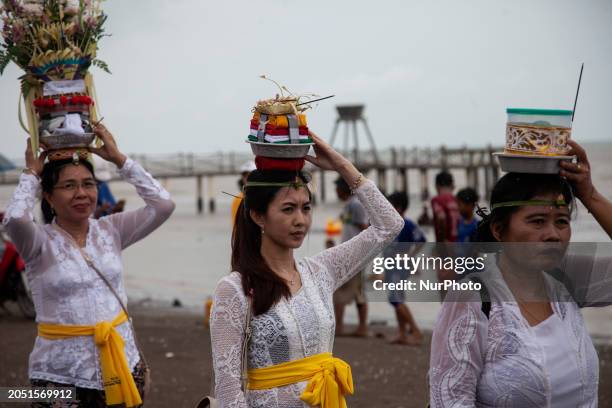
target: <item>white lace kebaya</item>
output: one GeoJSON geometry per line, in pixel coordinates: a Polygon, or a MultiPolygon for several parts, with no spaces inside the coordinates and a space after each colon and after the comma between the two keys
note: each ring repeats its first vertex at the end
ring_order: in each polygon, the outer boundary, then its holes
{"type": "MultiPolygon", "coordinates": [[[[38,194],[41,189],[38,179],[32,175],[22,174],[5,214],[4,225],[27,265],[26,274],[35,305],[37,322],[68,325],[94,325],[101,321],[112,321],[122,310],[118,301],[96,272],[88,266],[77,248],[59,231],[51,225],[40,225],[35,223],[33,213],[38,194]]],[[[85,252],[113,286],[125,304],[127,300],[122,278],[121,251],[154,231],[170,216],[174,209],[169,193],[138,164],[129,158],[120,170],[122,178],[136,187],[138,193],[147,205],[136,210],[111,215],[98,220],[90,219],[85,252]]],[[[91,335],[57,340],[50,340],[37,337],[29,362],[29,377],[93,389],[103,390],[98,350],[91,335]]],[[[140,359],[129,323],[125,322],[116,328],[125,341],[125,352],[129,367],[133,369],[140,359]]]]}
{"type": "MultiPolygon", "coordinates": [[[[290,299],[282,299],[263,314],[253,317],[251,323],[252,336],[249,343],[247,365],[249,369],[262,368],[332,351],[335,327],[333,303],[333,292],[359,271],[399,234],[404,224],[403,219],[371,181],[367,180],[354,192],[368,212],[371,226],[352,239],[338,246],[325,250],[314,256],[301,259],[296,265],[303,285],[290,299]]],[[[241,391],[240,364],[247,304],[239,273],[234,272],[220,281],[215,292],[211,322],[211,332],[216,396],[223,408],[267,407],[271,408],[308,407],[300,398],[307,382],[265,390],[247,390],[246,395],[241,391]]]]}
{"type": "Polygon", "coordinates": [[[558,319],[556,330],[565,334],[554,338],[541,338],[540,325],[531,327],[523,316],[516,301],[507,301],[514,298],[503,278],[496,263],[496,256],[490,256],[485,265],[487,273],[491,278],[484,281],[492,301],[488,319],[481,309],[482,301],[479,292],[458,294],[450,292],[448,296],[457,297],[443,303],[432,336],[429,378],[431,407],[522,407],[597,407],[599,367],[598,357],[586,328],[580,309],[561,282],[545,273],[547,289],[554,314],[551,318],[558,319]],[[555,370],[571,371],[572,381],[566,381],[567,373],[550,373],[553,348],[572,350],[565,355],[564,360],[554,365],[555,370]],[[572,395],[559,404],[562,395],[572,395]],[[543,344],[550,341],[557,341],[558,345],[543,344]]]}

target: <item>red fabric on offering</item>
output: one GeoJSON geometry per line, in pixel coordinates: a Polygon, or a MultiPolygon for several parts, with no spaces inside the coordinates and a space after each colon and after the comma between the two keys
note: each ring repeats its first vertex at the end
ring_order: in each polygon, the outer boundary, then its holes
{"type": "MultiPolygon", "coordinates": [[[[270,125],[266,125],[265,129],[265,133],[269,135],[276,136],[288,136],[289,134],[289,129],[287,128],[283,128],[277,127],[270,125]]],[[[298,131],[299,135],[304,135],[304,136],[308,135],[308,128],[306,127],[299,127],[298,131]]],[[[251,130],[258,130],[258,127],[251,126],[251,130]]]]}
{"type": "MultiPolygon", "coordinates": [[[[271,126],[266,126],[266,134],[273,136],[288,136],[289,134],[289,129],[287,128],[282,128],[271,126]]],[[[308,136],[308,128],[306,127],[299,127],[298,132],[299,136],[300,135],[308,136]]]]}
{"type": "Polygon", "coordinates": [[[256,166],[258,170],[277,170],[294,171],[298,171],[302,169],[305,163],[305,159],[301,158],[297,159],[285,159],[271,158],[260,156],[256,156],[255,161],[256,166]]]}

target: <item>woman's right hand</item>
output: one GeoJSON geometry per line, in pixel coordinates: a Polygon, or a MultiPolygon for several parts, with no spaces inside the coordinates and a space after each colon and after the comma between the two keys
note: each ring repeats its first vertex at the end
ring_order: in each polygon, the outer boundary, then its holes
{"type": "Polygon", "coordinates": [[[582,146],[570,139],[567,144],[572,148],[568,154],[577,156],[577,163],[572,163],[568,161],[560,161],[560,175],[568,180],[572,185],[576,197],[582,201],[584,205],[588,207],[592,198],[595,193],[595,188],[592,182],[591,175],[591,167],[586,152],[582,146]]]}
{"type": "Polygon", "coordinates": [[[99,147],[94,147],[90,148],[91,151],[99,156],[103,159],[113,163],[119,168],[122,168],[127,158],[123,153],[121,153],[113,136],[103,124],[99,123],[92,129],[98,138],[102,141],[102,145],[99,147]]]}
{"type": "Polygon", "coordinates": [[[29,137],[27,140],[27,145],[25,153],[25,160],[26,168],[31,170],[39,176],[41,175],[47,153],[44,149],[44,145],[40,145],[44,150],[36,157],[34,156],[31,143],[31,139],[29,137]]]}
{"type": "Polygon", "coordinates": [[[571,149],[569,153],[577,156],[577,163],[572,163],[564,161],[560,162],[561,169],[560,175],[568,180],[572,185],[576,196],[584,205],[611,238],[612,240],[612,202],[607,198],[597,191],[592,181],[591,174],[591,167],[585,150],[576,141],[568,140],[571,149]]]}

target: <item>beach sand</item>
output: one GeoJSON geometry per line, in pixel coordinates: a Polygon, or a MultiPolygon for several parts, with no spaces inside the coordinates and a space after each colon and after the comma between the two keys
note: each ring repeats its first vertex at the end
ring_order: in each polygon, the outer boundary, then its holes
{"type": "MultiPolygon", "coordinates": [[[[191,408],[200,396],[208,393],[210,388],[211,361],[209,331],[204,327],[202,314],[190,312],[184,309],[142,305],[132,308],[137,333],[152,371],[152,387],[150,395],[146,396],[146,407],[157,408],[191,408]]],[[[427,332],[422,346],[416,347],[389,345],[386,340],[375,336],[364,339],[342,337],[335,340],[334,354],[351,364],[356,394],[348,398],[348,407],[422,408],[426,406],[428,392],[426,378],[428,366],[430,332],[427,332]]],[[[21,318],[18,313],[10,316],[0,310],[0,322],[3,334],[0,338],[0,385],[5,386],[28,386],[27,367],[28,357],[34,342],[36,331],[34,323],[21,318]]],[[[612,346],[598,345],[600,361],[599,406],[604,407],[612,406],[612,346]]],[[[372,328],[372,332],[393,335],[389,328],[372,328]]],[[[0,407],[23,406],[0,403],[0,407]]]]}

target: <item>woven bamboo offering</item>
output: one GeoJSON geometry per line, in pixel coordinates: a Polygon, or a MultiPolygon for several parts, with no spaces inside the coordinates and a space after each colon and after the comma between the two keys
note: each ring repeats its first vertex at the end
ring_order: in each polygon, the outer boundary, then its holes
{"type": "Polygon", "coordinates": [[[55,160],[86,155],[87,149],[94,141],[93,126],[98,120],[95,88],[89,68],[93,65],[109,72],[107,65],[96,58],[98,41],[105,35],[103,26],[107,18],[101,8],[101,0],[82,1],[76,0],[27,0],[23,1],[3,0],[0,7],[4,22],[0,47],[0,75],[11,60],[26,72],[21,78],[21,90],[25,115],[24,121],[21,104],[19,108],[19,118],[21,126],[30,134],[33,150],[37,155],[40,143],[44,144],[49,152],[49,160],[55,160]]]}

